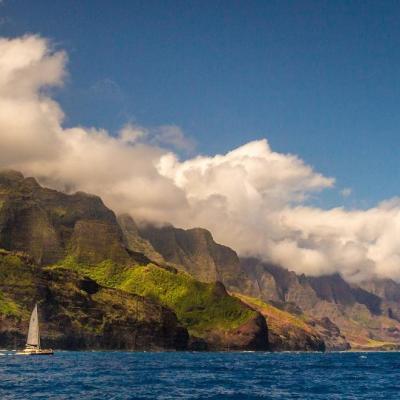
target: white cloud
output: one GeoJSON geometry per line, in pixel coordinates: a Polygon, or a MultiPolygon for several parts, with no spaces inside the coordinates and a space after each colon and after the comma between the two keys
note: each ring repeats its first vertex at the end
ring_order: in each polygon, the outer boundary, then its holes
{"type": "MultiPolygon", "coordinates": [[[[202,226],[211,230],[218,241],[234,247],[242,254],[258,255],[297,271],[312,274],[321,274],[339,271],[349,279],[362,279],[376,274],[400,279],[400,200],[396,199],[382,203],[366,211],[350,211],[340,208],[325,210],[304,205],[304,200],[318,192],[333,187],[334,179],[321,175],[294,155],[273,152],[266,140],[250,142],[226,154],[210,157],[198,156],[182,162],[174,152],[164,149],[193,150],[193,144],[176,125],[149,129],[127,124],[115,138],[103,130],[78,127],[67,129],[62,128],[63,113],[46,88],[63,83],[67,58],[64,52],[55,52],[46,40],[36,36],[26,36],[18,39],[0,39],[0,167],[16,168],[29,175],[38,176],[43,183],[58,189],[83,190],[101,195],[107,204],[118,212],[130,212],[135,218],[162,223],[168,221],[183,227],[202,226]]],[[[350,194],[346,189],[342,195],[350,194]]]]}
{"type": "Polygon", "coordinates": [[[159,174],[154,165],[165,152],[157,147],[143,143],[132,144],[133,138],[141,135],[139,127],[135,134],[133,126],[126,126],[118,137],[112,137],[106,131],[79,127],[68,129],[62,127],[63,114],[58,104],[51,99],[46,87],[53,85],[62,85],[65,74],[66,55],[62,52],[54,52],[47,41],[37,36],[26,36],[21,38],[0,41],[0,167],[11,167],[41,178],[47,184],[58,189],[71,188],[75,190],[84,190],[101,195],[109,205],[115,208],[132,211],[143,218],[149,216],[160,219],[167,218],[171,204],[181,208],[186,202],[185,195],[168,180],[159,174]]]}

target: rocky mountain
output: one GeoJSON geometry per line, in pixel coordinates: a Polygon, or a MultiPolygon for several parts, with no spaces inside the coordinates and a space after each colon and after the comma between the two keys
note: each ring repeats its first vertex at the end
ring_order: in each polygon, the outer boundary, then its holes
{"type": "Polygon", "coordinates": [[[269,323],[269,340],[273,348],[300,350],[321,348],[320,342],[323,341],[327,350],[345,350],[351,347],[361,349],[380,348],[397,348],[400,344],[399,337],[400,327],[398,320],[400,313],[400,286],[391,280],[365,282],[357,285],[346,282],[339,274],[317,277],[309,277],[297,274],[279,266],[261,262],[255,258],[246,258],[240,259],[234,251],[225,246],[215,243],[210,232],[200,228],[185,230],[171,226],[161,227],[147,226],[138,229],[139,234],[168,262],[205,282],[221,281],[229,291],[239,294],[241,300],[262,313],[269,323]],[[248,298],[259,299],[265,303],[261,306],[248,298]],[[299,318],[303,325],[299,330],[299,318]]]}
{"type": "Polygon", "coordinates": [[[157,252],[168,262],[172,264],[178,269],[184,270],[201,281],[206,282],[221,281],[230,292],[234,293],[241,300],[261,313],[267,320],[269,328],[269,341],[273,349],[288,350],[313,350],[317,351],[323,348],[344,350],[350,347],[337,326],[328,318],[314,319],[305,315],[300,306],[308,305],[307,309],[321,301],[310,284],[305,282],[294,273],[278,267],[270,266],[271,272],[265,271],[265,266],[256,259],[240,260],[235,251],[214,241],[210,232],[199,228],[184,230],[171,226],[157,227],[149,225],[139,228],[138,232],[153,248],[157,252]],[[261,306],[256,302],[257,298],[265,301],[261,306]],[[279,308],[274,307],[275,303],[279,308]]]}
{"type": "Polygon", "coordinates": [[[244,272],[241,267],[239,258],[236,252],[229,247],[216,243],[213,238],[211,233],[205,229],[197,228],[185,230],[176,228],[170,225],[159,228],[149,225],[139,228],[140,235],[147,240],[158,253],[169,263],[175,266],[179,269],[182,269],[201,281],[206,282],[222,282],[229,290],[255,294],[257,288],[244,272]]]}
{"type": "Polygon", "coordinates": [[[37,300],[40,304],[44,325],[43,333],[48,344],[58,348],[119,348],[134,349],[177,348],[263,350],[268,348],[268,334],[265,319],[261,314],[227,293],[223,285],[215,282],[201,282],[169,265],[145,238],[141,238],[133,221],[122,217],[118,222],[115,214],[104,205],[100,198],[83,193],[69,195],[41,187],[36,180],[13,171],[2,171],[0,175],[0,249],[3,259],[0,268],[0,345],[9,345],[25,336],[28,313],[37,300]],[[188,331],[190,336],[184,343],[188,331]]]}
{"type": "Polygon", "coordinates": [[[367,282],[357,285],[346,282],[339,274],[317,277],[307,277],[303,275],[299,275],[278,266],[265,263],[253,258],[245,258],[240,261],[243,269],[253,280],[258,285],[262,300],[269,302],[284,310],[290,310],[295,313],[303,313],[309,318],[309,322],[322,334],[328,349],[344,349],[350,346],[354,349],[374,349],[396,348],[400,346],[400,325],[395,315],[399,303],[397,299],[397,285],[393,281],[378,282],[380,281],[367,282]]]}
{"type": "Polygon", "coordinates": [[[99,197],[82,193],[69,195],[41,187],[34,178],[26,178],[20,173],[13,171],[5,171],[0,174],[0,247],[9,250],[25,252],[33,257],[36,263],[43,265],[54,263],[64,258],[68,254],[86,262],[96,263],[106,259],[111,259],[121,263],[126,263],[130,261],[129,253],[123,244],[123,235],[113,212],[104,206],[103,202],[99,197]]]}
{"type": "Polygon", "coordinates": [[[388,279],[372,279],[372,280],[361,282],[359,286],[366,291],[373,294],[380,299],[380,309],[389,317],[398,321],[400,321],[400,285],[392,280],[388,279]]]}
{"type": "Polygon", "coordinates": [[[170,226],[137,226],[131,216],[123,215],[118,217],[104,205],[99,197],[81,193],[70,195],[42,187],[32,178],[26,178],[18,172],[2,171],[0,178],[0,345],[10,345],[23,339],[30,310],[38,300],[44,320],[43,332],[48,343],[58,348],[195,349],[226,350],[260,350],[270,348],[276,350],[387,349],[400,348],[400,285],[393,281],[376,279],[356,284],[346,282],[339,274],[317,277],[300,275],[279,266],[263,262],[255,258],[239,258],[235,251],[214,241],[211,233],[201,228],[181,229],[170,226]]]}
{"type": "MultiPolygon", "coordinates": [[[[269,323],[269,340],[272,348],[279,349],[305,350],[310,349],[316,350],[321,349],[321,340],[327,350],[366,349],[384,349],[397,348],[400,344],[400,285],[390,280],[374,280],[355,285],[347,282],[338,274],[318,277],[309,277],[297,274],[279,266],[266,263],[254,258],[240,259],[233,250],[214,241],[210,232],[199,228],[184,230],[172,226],[156,227],[148,225],[140,228],[135,227],[135,235],[145,241],[148,257],[156,254],[169,263],[204,282],[221,281],[230,292],[234,292],[241,300],[261,313],[269,323]],[[264,302],[261,306],[255,298],[264,302]]],[[[137,245],[132,250],[143,248],[137,245]]],[[[127,229],[122,228],[127,237],[127,229]]]]}

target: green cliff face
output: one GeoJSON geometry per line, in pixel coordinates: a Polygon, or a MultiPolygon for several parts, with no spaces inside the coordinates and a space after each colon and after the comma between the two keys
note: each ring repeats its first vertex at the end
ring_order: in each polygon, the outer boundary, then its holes
{"type": "Polygon", "coordinates": [[[172,311],[149,298],[102,286],[91,279],[68,269],[47,267],[43,268],[37,267],[29,257],[4,251],[0,251],[0,347],[22,347],[25,343],[30,314],[36,302],[39,304],[42,340],[44,345],[60,349],[119,349],[138,350],[183,349],[187,348],[188,332],[178,321],[177,317],[172,311]]]}
{"type": "Polygon", "coordinates": [[[268,348],[267,328],[264,320],[258,312],[253,310],[237,299],[228,294],[222,284],[199,282],[188,274],[177,270],[172,267],[162,267],[152,264],[141,266],[128,267],[120,266],[110,261],[91,266],[76,262],[71,258],[66,260],[61,264],[65,268],[73,269],[83,275],[89,276],[96,281],[104,285],[153,299],[174,311],[182,324],[188,329],[195,347],[199,345],[203,348],[214,349],[238,349],[259,350],[268,348]]]}

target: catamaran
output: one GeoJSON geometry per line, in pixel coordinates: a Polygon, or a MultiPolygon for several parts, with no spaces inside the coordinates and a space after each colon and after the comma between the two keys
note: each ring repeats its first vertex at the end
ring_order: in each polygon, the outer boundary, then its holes
{"type": "Polygon", "coordinates": [[[15,354],[22,355],[53,355],[54,353],[52,349],[42,349],[40,345],[40,333],[39,329],[38,308],[36,304],[31,315],[26,345],[24,350],[23,350],[15,354]]]}

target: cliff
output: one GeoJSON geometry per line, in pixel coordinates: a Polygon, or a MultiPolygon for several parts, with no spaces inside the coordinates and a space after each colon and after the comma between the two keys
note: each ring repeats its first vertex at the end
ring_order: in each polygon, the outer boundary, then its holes
{"type": "MultiPolygon", "coordinates": [[[[0,175],[0,246],[3,256],[26,259],[33,272],[27,287],[37,288],[29,294],[40,303],[45,317],[51,304],[63,296],[67,306],[54,311],[61,321],[70,309],[80,309],[88,323],[76,322],[73,315],[69,327],[74,327],[74,337],[80,337],[79,346],[64,339],[56,340],[61,329],[49,321],[47,339],[56,346],[74,346],[92,348],[119,346],[108,337],[115,337],[111,327],[119,322],[129,327],[138,323],[132,315],[133,309],[128,303],[140,298],[143,304],[164,310],[161,315],[155,311],[143,312],[143,325],[167,332],[161,343],[151,336],[141,341],[139,334],[117,333],[124,338],[120,345],[124,348],[144,348],[147,339],[150,348],[182,348],[182,343],[177,344],[174,331],[162,328],[163,315],[169,315],[168,320],[176,319],[176,330],[186,329],[189,334],[188,349],[216,349],[260,350],[270,348],[277,350],[302,350],[391,349],[400,347],[400,285],[393,281],[376,279],[356,284],[347,282],[338,274],[316,277],[299,275],[282,267],[251,258],[239,258],[235,251],[214,241],[211,233],[204,229],[196,228],[186,230],[173,227],[137,226],[132,218],[126,215],[118,217],[104,205],[100,198],[83,193],[69,195],[41,187],[34,178],[24,178],[19,172],[3,171],[0,175]],[[99,288],[98,292],[85,295],[85,301],[72,302],[79,298],[80,284],[86,280],[99,288]],[[91,313],[96,309],[104,322],[111,318],[107,329],[101,331],[102,340],[89,331],[99,331],[98,323],[91,313]],[[56,294],[46,303],[46,286],[54,289],[56,294]],[[113,297],[109,307],[101,300],[107,296],[113,297]],[[153,314],[159,319],[155,322],[151,319],[153,314]]],[[[0,296],[0,316],[2,323],[4,344],[18,338],[28,315],[20,313],[19,320],[12,320],[15,310],[29,310],[33,305],[32,300],[15,298],[6,278],[0,296]]]]}
{"type": "Polygon", "coordinates": [[[129,349],[182,348],[186,346],[179,332],[190,332],[189,348],[257,350],[268,348],[267,326],[264,317],[228,294],[221,283],[203,283],[170,266],[145,238],[141,237],[132,219],[120,217],[119,224],[114,213],[105,206],[99,197],[81,193],[69,195],[41,187],[34,178],[26,178],[18,172],[4,170],[0,175],[0,249],[7,262],[3,265],[2,290],[3,305],[0,309],[4,346],[26,334],[27,311],[38,301],[44,318],[44,335],[48,343],[58,348],[124,348],[129,349]],[[10,273],[13,257],[25,257],[30,260],[29,264],[15,269],[15,276],[10,273]],[[81,282],[86,281],[98,286],[98,292],[82,294],[81,282]],[[17,276],[27,274],[27,268],[32,270],[23,287],[17,285],[17,276]],[[136,314],[138,305],[143,309],[139,321],[136,314]],[[20,310],[19,316],[9,314],[9,310],[20,310]],[[57,321],[64,321],[60,326],[57,321]]]}
{"type": "Polygon", "coordinates": [[[300,282],[296,274],[280,268],[275,268],[275,274],[269,273],[257,259],[249,259],[245,262],[240,260],[235,251],[214,241],[210,232],[204,229],[197,228],[186,230],[176,228],[172,226],[158,227],[149,225],[139,229],[139,234],[167,261],[171,263],[177,268],[187,272],[201,281],[206,282],[221,281],[229,291],[233,293],[244,302],[258,311],[266,318],[268,325],[268,335],[271,348],[275,350],[305,350],[338,349],[343,350],[349,347],[336,325],[331,322],[313,320],[308,317],[309,323],[301,322],[295,312],[302,313],[296,305],[306,303],[315,304],[320,301],[310,284],[305,286],[300,282]],[[254,302],[256,298],[264,300],[262,308],[254,302]],[[279,304],[281,309],[274,307],[275,303],[279,304]],[[254,301],[248,301],[252,297],[254,301]]]}
{"type": "Polygon", "coordinates": [[[186,230],[177,228],[170,225],[159,228],[149,225],[140,228],[139,232],[166,261],[187,272],[199,280],[205,282],[214,282],[219,281],[223,283],[229,290],[247,293],[254,293],[257,289],[245,273],[241,267],[239,258],[235,251],[228,247],[215,242],[210,232],[205,229],[199,228],[195,228],[186,230]]]}
{"type": "Polygon", "coordinates": [[[321,301],[309,283],[302,282],[296,274],[277,267],[271,271],[267,271],[264,265],[255,259],[240,260],[235,251],[214,241],[210,232],[198,228],[186,230],[176,228],[172,226],[158,227],[146,226],[139,229],[139,233],[166,261],[171,263],[177,268],[185,271],[203,282],[211,282],[220,281],[242,301],[259,311],[267,320],[269,331],[268,335],[271,348],[275,350],[305,350],[338,349],[343,350],[349,347],[337,326],[329,320],[320,323],[312,318],[308,318],[310,325],[303,321],[300,325],[298,314],[305,315],[299,306],[307,305],[306,310],[321,301]],[[254,300],[258,298],[264,301],[262,307],[254,300]]]}
{"type": "Polygon", "coordinates": [[[174,311],[182,325],[186,327],[190,334],[189,349],[200,350],[268,350],[268,334],[266,322],[262,315],[237,299],[229,295],[221,283],[207,283],[198,281],[188,274],[177,270],[173,267],[162,267],[150,263],[145,266],[137,266],[123,267],[111,262],[104,262],[98,265],[89,265],[78,263],[72,259],[62,262],[63,268],[71,269],[78,272],[84,276],[88,276],[105,286],[117,288],[125,292],[138,294],[153,299],[174,311]]]}
{"type": "Polygon", "coordinates": [[[188,342],[188,332],[178,321],[177,317],[171,310],[148,298],[118,290],[104,287],[88,277],[84,277],[73,271],[60,268],[40,268],[27,256],[1,250],[0,255],[0,347],[16,348],[24,346],[31,312],[37,301],[39,305],[41,326],[41,334],[43,345],[59,349],[114,349],[137,350],[186,349],[188,342]]]}
{"type": "Polygon", "coordinates": [[[262,300],[273,304],[282,309],[287,309],[302,313],[308,317],[325,342],[327,349],[343,350],[348,348],[357,349],[391,349],[400,347],[400,322],[395,318],[397,307],[397,285],[393,282],[365,282],[361,284],[351,284],[345,281],[339,274],[317,277],[309,277],[297,274],[282,267],[262,262],[253,258],[241,259],[242,267],[255,283],[259,284],[262,300]]]}
{"type": "Polygon", "coordinates": [[[125,244],[128,249],[132,252],[142,254],[146,257],[148,261],[162,265],[166,265],[166,262],[162,255],[155,250],[151,243],[140,235],[139,230],[134,220],[131,216],[127,214],[119,215],[117,219],[119,225],[122,230],[125,244]]]}
{"type": "Polygon", "coordinates": [[[268,322],[269,332],[269,341],[271,350],[278,351],[325,351],[326,347],[323,335],[319,333],[317,329],[312,324],[308,323],[308,318],[304,315],[295,315],[277,308],[272,305],[255,298],[236,293],[235,296],[250,306],[257,310],[265,317],[268,322]]]}
{"type": "Polygon", "coordinates": [[[0,247],[12,251],[21,251],[31,255],[37,264],[46,265],[59,261],[67,255],[73,255],[82,261],[95,263],[105,259],[112,259],[121,263],[126,263],[130,261],[130,256],[123,243],[121,230],[112,211],[105,207],[102,201],[99,197],[81,193],[69,195],[41,187],[34,178],[24,178],[22,174],[12,171],[2,171],[0,175],[0,247]]]}
{"type": "Polygon", "coordinates": [[[168,226],[161,228],[146,226],[136,230],[136,234],[144,240],[150,249],[149,255],[156,253],[162,257],[164,262],[172,263],[176,268],[187,272],[203,282],[221,281],[230,292],[240,293],[241,300],[261,313],[267,320],[269,327],[269,340],[271,348],[277,350],[320,350],[324,348],[328,350],[365,349],[392,349],[400,347],[400,285],[390,280],[373,280],[356,284],[347,282],[338,274],[316,277],[300,275],[279,266],[262,262],[256,258],[239,259],[236,253],[231,249],[215,242],[209,232],[199,228],[184,230],[168,226]],[[249,298],[260,299],[263,303],[262,307],[249,298]]]}

